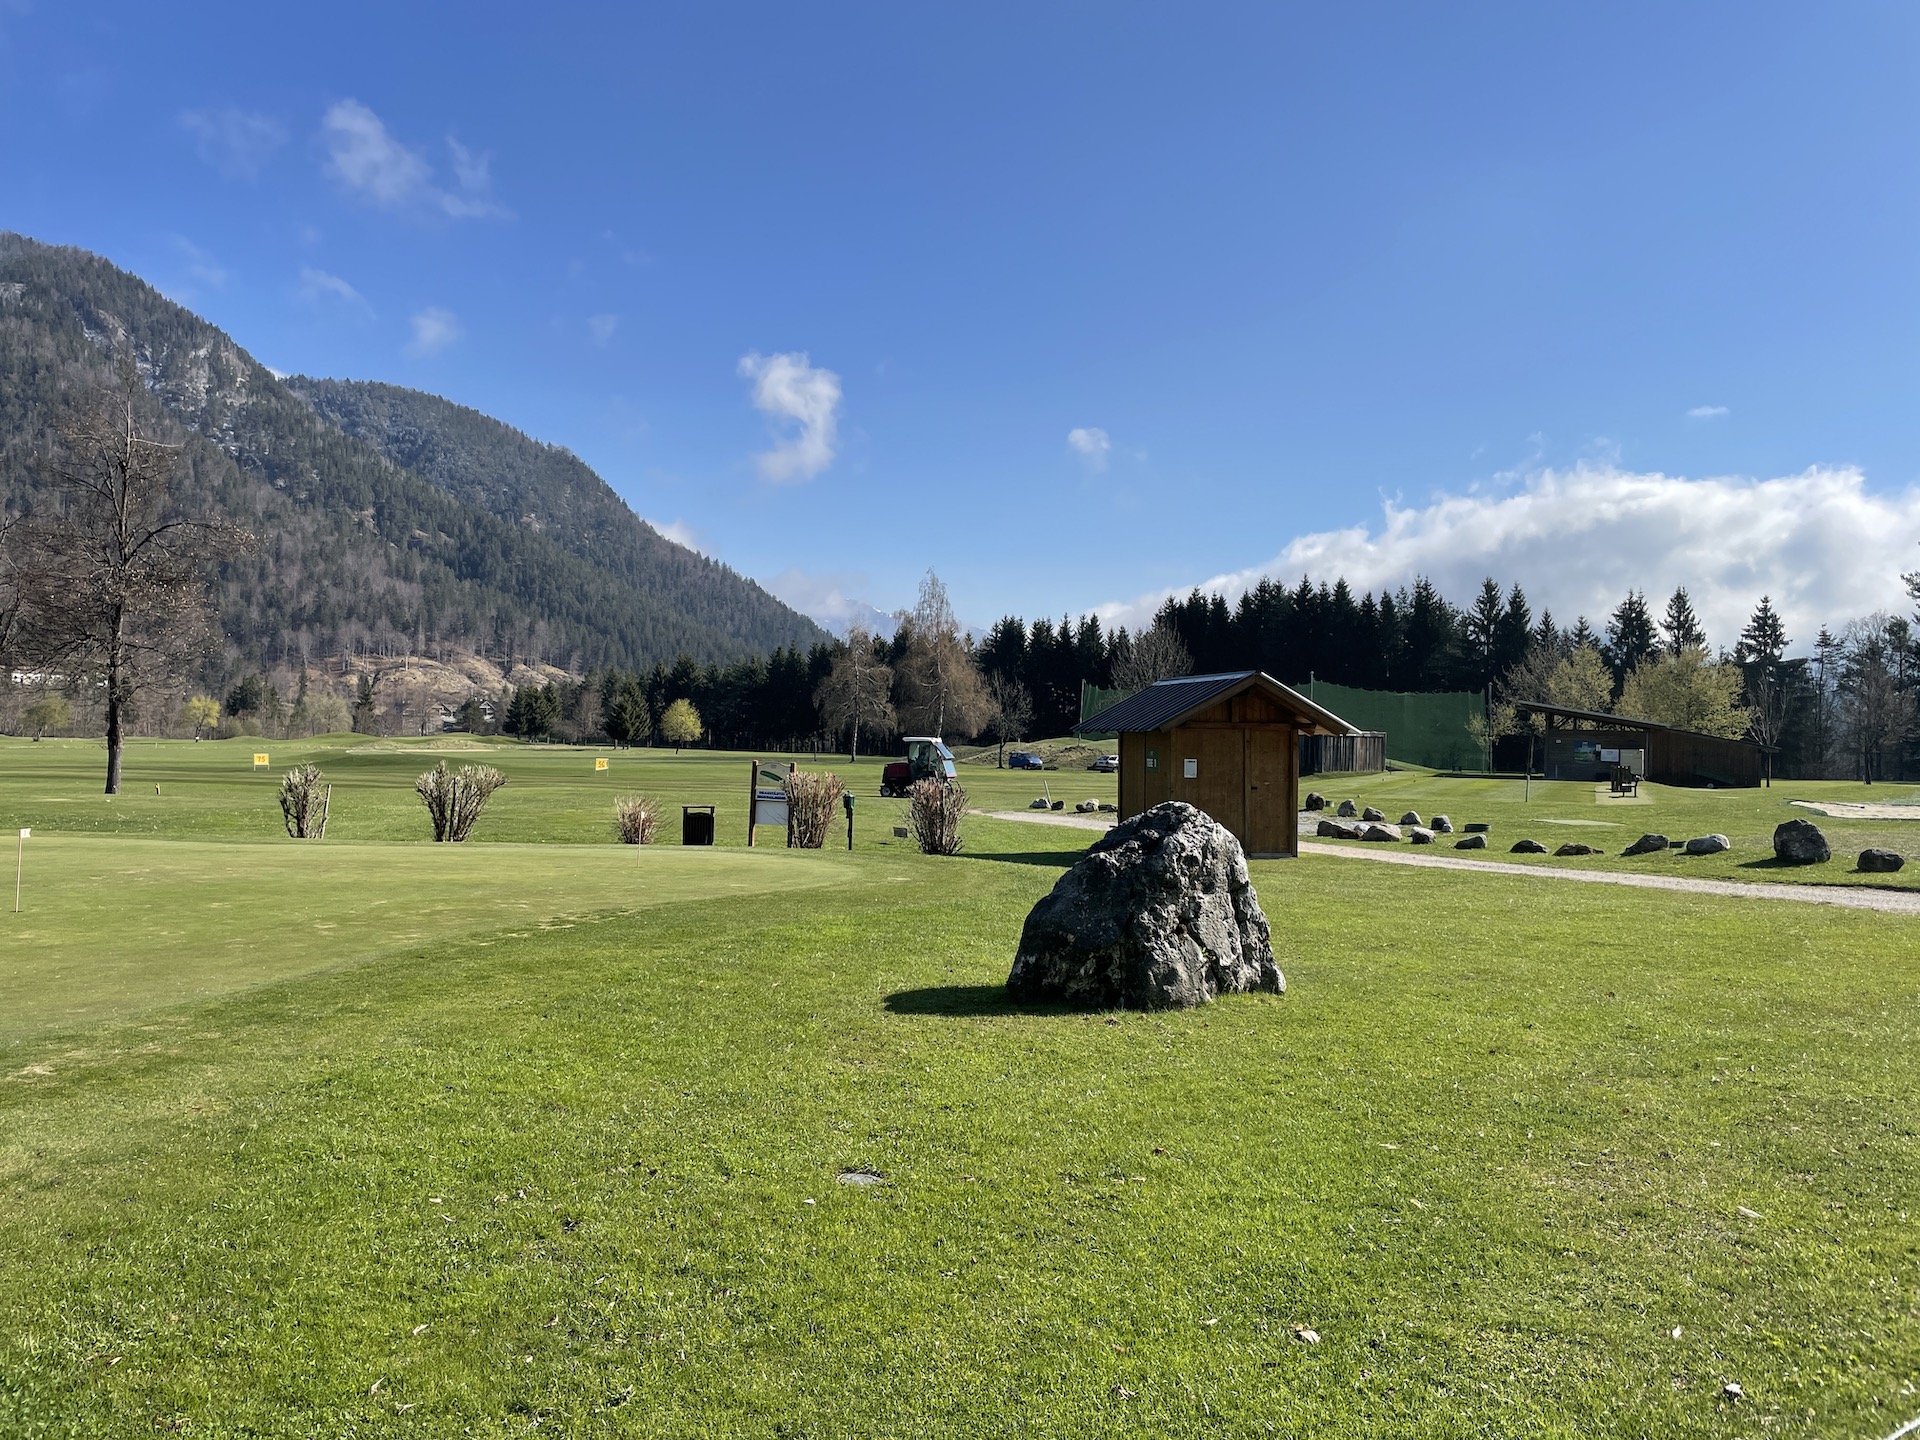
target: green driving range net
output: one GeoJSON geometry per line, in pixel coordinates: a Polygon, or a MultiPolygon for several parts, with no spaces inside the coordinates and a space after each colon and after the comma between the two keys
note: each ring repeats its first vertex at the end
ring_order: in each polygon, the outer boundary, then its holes
{"type": "Polygon", "coordinates": [[[1438,769],[1482,770],[1486,763],[1485,753],[1473,739],[1468,727],[1471,718],[1484,714],[1484,696],[1474,692],[1416,694],[1372,691],[1316,681],[1293,687],[1358,729],[1384,732],[1388,759],[1438,769]]]}

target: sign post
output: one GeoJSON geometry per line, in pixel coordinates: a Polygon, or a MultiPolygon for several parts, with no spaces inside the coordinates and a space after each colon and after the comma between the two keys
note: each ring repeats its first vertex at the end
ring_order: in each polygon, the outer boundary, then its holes
{"type": "Polygon", "coordinates": [[[609,768],[609,763],[607,759],[603,757],[599,757],[595,759],[594,767],[596,772],[606,772],[609,768]]]}
{"type": "Polygon", "coordinates": [[[267,768],[270,764],[270,757],[268,753],[262,752],[255,752],[252,756],[253,768],[267,768]]]}
{"type": "Polygon", "coordinates": [[[760,824],[788,826],[789,816],[784,773],[778,767],[755,760],[751,762],[751,784],[749,800],[749,823],[748,846],[755,845],[754,830],[760,824]]]}
{"type": "Polygon", "coordinates": [[[24,858],[24,845],[31,833],[30,827],[22,827],[19,832],[16,873],[16,902],[13,913],[21,913],[21,892],[24,858]]]}

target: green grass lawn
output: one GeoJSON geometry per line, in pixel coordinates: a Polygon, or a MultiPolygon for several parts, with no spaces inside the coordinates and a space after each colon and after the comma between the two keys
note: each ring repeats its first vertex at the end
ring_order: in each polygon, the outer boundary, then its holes
{"type": "MultiPolygon", "coordinates": [[[[255,842],[262,786],[159,746],[141,764],[181,767],[141,826],[103,804],[29,856],[29,910],[6,921],[0,1039],[0,1435],[386,1435],[1883,1435],[1920,1409],[1916,1025],[1920,1025],[1920,922],[1885,915],[1310,859],[1254,865],[1290,988],[1177,1015],[1086,1014],[1009,1006],[1002,986],[1023,917],[1086,837],[1062,829],[975,820],[963,858],[920,858],[872,824],[855,853],[706,853],[524,843],[599,810],[571,755],[519,756],[486,845],[255,842]]],[[[0,747],[0,802],[79,800],[41,748],[0,747]]],[[[389,808],[373,780],[385,751],[335,757],[368,824],[417,835],[397,777],[389,808]]]]}
{"type": "MultiPolygon", "coordinates": [[[[1449,815],[1458,831],[1468,821],[1490,822],[1489,849],[1477,857],[1546,866],[1593,868],[1742,881],[1920,887],[1920,803],[1915,804],[1915,820],[1861,820],[1826,817],[1792,805],[1791,801],[1920,802],[1920,791],[1910,785],[1778,781],[1770,788],[1708,790],[1641,784],[1638,799],[1618,801],[1598,796],[1592,783],[1446,778],[1432,774],[1390,772],[1374,775],[1337,775],[1303,778],[1301,791],[1317,790],[1335,804],[1346,798],[1382,809],[1393,822],[1409,809],[1426,818],[1437,812],[1449,815]],[[1772,835],[1777,824],[1794,819],[1812,820],[1828,838],[1835,858],[1819,866],[1782,866],[1773,859],[1772,835]],[[1627,859],[1619,851],[1647,832],[1663,833],[1676,842],[1710,833],[1726,834],[1733,848],[1716,856],[1690,856],[1669,851],[1627,859]],[[1604,856],[1562,858],[1508,854],[1513,841],[1532,837],[1554,848],[1570,840],[1610,851],[1604,856]],[[1860,850],[1875,846],[1897,850],[1915,863],[1899,873],[1862,875],[1854,867],[1860,850]]],[[[1444,839],[1430,853],[1451,853],[1451,841],[1444,839]]]]}

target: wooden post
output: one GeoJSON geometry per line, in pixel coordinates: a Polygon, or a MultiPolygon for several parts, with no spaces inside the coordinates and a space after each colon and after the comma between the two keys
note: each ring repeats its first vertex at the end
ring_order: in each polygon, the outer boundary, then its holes
{"type": "Polygon", "coordinates": [[[23,873],[24,853],[24,844],[30,833],[30,829],[24,827],[19,830],[16,875],[16,902],[13,913],[21,913],[21,889],[23,873]]]}
{"type": "Polygon", "coordinates": [[[756,758],[750,762],[750,777],[748,807],[748,825],[747,844],[750,849],[754,846],[754,830],[757,813],[758,768],[759,764],[756,758]]]}

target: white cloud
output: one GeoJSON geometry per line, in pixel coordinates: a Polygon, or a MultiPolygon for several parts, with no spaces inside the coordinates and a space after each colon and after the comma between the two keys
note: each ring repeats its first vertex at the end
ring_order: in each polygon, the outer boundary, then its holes
{"type": "Polygon", "coordinates": [[[285,143],[287,136],[283,125],[270,117],[229,107],[217,110],[182,111],[177,121],[195,140],[196,151],[203,161],[215,167],[225,179],[255,179],[275,150],[285,143]]]}
{"type": "Polygon", "coordinates": [[[208,253],[183,236],[176,235],[172,238],[175,247],[185,261],[188,274],[195,280],[213,289],[221,289],[228,279],[228,271],[208,253]]]}
{"type": "Polygon", "coordinates": [[[738,361],[737,374],[754,382],[753,404],[774,419],[776,447],[756,457],[762,476],[775,483],[812,478],[830,465],[836,453],[838,409],[842,396],[840,378],[834,371],[813,367],[806,352],[797,352],[763,356],[752,352],[738,361]]]}
{"type": "Polygon", "coordinates": [[[603,347],[609,343],[618,327],[619,317],[612,314],[598,314],[587,317],[587,327],[594,343],[603,347]]]}
{"type": "Polygon", "coordinates": [[[672,522],[646,521],[666,539],[701,554],[706,554],[698,531],[677,517],[672,522]]]}
{"type": "Polygon", "coordinates": [[[456,316],[444,307],[430,306],[409,317],[414,337],[406,347],[407,353],[416,357],[427,357],[437,354],[461,338],[463,333],[456,316]]]}
{"type": "Polygon", "coordinates": [[[1730,413],[1729,407],[1721,405],[1703,405],[1691,408],[1686,412],[1687,418],[1696,419],[1711,419],[1727,417],[1730,413]]]}
{"type": "Polygon", "coordinates": [[[336,301],[371,315],[371,307],[361,294],[345,279],[314,267],[301,267],[298,293],[300,298],[310,303],[319,304],[328,301],[336,301]]]}
{"type": "Polygon", "coordinates": [[[447,139],[457,188],[451,191],[434,183],[432,167],[424,155],[394,137],[374,111],[356,100],[348,99],[334,103],[323,116],[322,131],[327,153],[324,171],[350,193],[379,208],[397,211],[430,210],[455,218],[510,218],[510,212],[493,197],[489,156],[471,151],[451,137],[447,139]]]}
{"type": "MultiPolygon", "coordinates": [[[[1889,495],[1869,493],[1857,468],[1815,469],[1775,479],[1723,478],[1692,479],[1595,465],[1531,472],[1500,492],[1441,495],[1425,506],[1408,508],[1388,500],[1378,531],[1364,525],[1297,537],[1268,563],[1200,581],[1200,588],[1234,597],[1266,576],[1293,585],[1303,574],[1330,581],[1344,575],[1357,589],[1396,587],[1424,574],[1456,603],[1466,603],[1485,575],[1524,586],[1536,612],[1547,606],[1563,624],[1584,613],[1598,626],[1630,587],[1644,590],[1658,603],[1683,583],[1713,642],[1729,646],[1764,593],[1781,612],[1798,651],[1805,651],[1820,627],[1881,609],[1907,608],[1900,572],[1920,568],[1920,488],[1889,495]]],[[[1098,608],[1103,620],[1137,626],[1181,587],[1098,608]]]]}
{"type": "Polygon", "coordinates": [[[852,625],[857,623],[873,633],[890,637],[896,625],[895,618],[854,593],[868,588],[868,577],[863,573],[811,573],[795,567],[760,583],[772,594],[793,609],[809,617],[833,633],[844,637],[852,625]]]}
{"type": "Polygon", "coordinates": [[[1068,431],[1067,444],[1084,459],[1090,468],[1096,471],[1102,471],[1106,468],[1112,447],[1111,439],[1105,430],[1097,427],[1079,427],[1068,431]]]}

